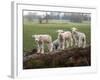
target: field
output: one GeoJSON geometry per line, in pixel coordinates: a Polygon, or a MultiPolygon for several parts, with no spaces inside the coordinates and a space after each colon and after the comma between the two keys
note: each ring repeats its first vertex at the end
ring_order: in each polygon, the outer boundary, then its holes
{"type": "Polygon", "coordinates": [[[65,22],[57,21],[53,21],[47,24],[45,23],[40,24],[36,22],[34,22],[24,21],[23,28],[23,45],[24,51],[29,51],[33,49],[34,48],[36,48],[36,44],[34,40],[31,36],[35,34],[48,34],[52,36],[52,37],[54,41],[57,37],[57,32],[55,32],[59,29],[63,29],[64,31],[68,31],[66,30],[70,31],[72,27],[74,27],[78,28],[78,30],[85,33],[87,38],[87,44],[90,44],[91,36],[90,37],[91,33],[90,35],[91,31],[90,33],[91,28],[90,27],[90,23],[89,22],[85,22],[85,21],[82,23],[76,23],[68,22],[68,20],[65,24],[65,22]]]}

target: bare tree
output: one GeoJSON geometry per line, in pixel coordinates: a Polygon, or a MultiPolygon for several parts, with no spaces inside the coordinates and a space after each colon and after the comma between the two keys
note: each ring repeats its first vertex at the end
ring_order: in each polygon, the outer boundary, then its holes
{"type": "Polygon", "coordinates": [[[42,23],[42,19],[43,18],[39,17],[39,21],[40,25],[42,23]]]}
{"type": "Polygon", "coordinates": [[[48,20],[49,16],[46,11],[46,17],[45,15],[46,23],[48,23],[48,20]]]}
{"type": "Polygon", "coordinates": [[[73,22],[77,22],[81,23],[83,21],[82,16],[80,13],[72,13],[70,17],[70,21],[73,22]]]}

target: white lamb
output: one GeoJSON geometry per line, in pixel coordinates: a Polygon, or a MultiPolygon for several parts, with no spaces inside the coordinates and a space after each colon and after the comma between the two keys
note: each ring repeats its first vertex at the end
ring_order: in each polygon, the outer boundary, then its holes
{"type": "Polygon", "coordinates": [[[64,51],[65,47],[65,45],[67,49],[68,47],[73,45],[73,42],[72,33],[69,31],[57,30],[58,34],[59,45],[59,49],[63,49],[64,51]]]}
{"type": "Polygon", "coordinates": [[[77,31],[77,28],[72,28],[72,33],[75,44],[75,46],[81,47],[84,48],[86,47],[86,37],[85,33],[84,33],[77,31]]]}
{"type": "Polygon", "coordinates": [[[32,38],[35,38],[35,40],[37,44],[37,53],[44,53],[44,44],[46,43],[48,47],[49,52],[52,52],[53,48],[52,41],[52,37],[51,36],[46,34],[47,35],[43,34],[39,34],[41,35],[32,35],[32,38]]]}

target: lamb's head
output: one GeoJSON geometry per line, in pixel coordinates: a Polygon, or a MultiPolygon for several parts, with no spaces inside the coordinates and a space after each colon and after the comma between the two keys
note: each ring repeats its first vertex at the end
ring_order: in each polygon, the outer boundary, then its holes
{"type": "Polygon", "coordinates": [[[61,33],[65,31],[62,30],[58,30],[55,32],[61,33]]]}
{"type": "Polygon", "coordinates": [[[71,27],[72,33],[72,34],[76,34],[78,30],[77,28],[73,27],[72,29],[71,27]]]}
{"type": "Polygon", "coordinates": [[[39,41],[39,35],[32,35],[32,38],[36,39],[35,40],[35,41],[39,41]]]}
{"type": "Polygon", "coordinates": [[[79,30],[78,29],[74,27],[70,30],[75,31],[79,30]]]}

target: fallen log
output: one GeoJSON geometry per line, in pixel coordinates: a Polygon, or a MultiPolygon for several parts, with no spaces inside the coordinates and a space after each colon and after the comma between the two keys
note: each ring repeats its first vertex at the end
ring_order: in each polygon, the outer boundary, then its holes
{"type": "Polygon", "coordinates": [[[71,48],[59,51],[51,52],[47,52],[44,54],[36,53],[36,50],[35,49],[30,52],[24,53],[28,55],[24,55],[23,60],[23,62],[24,66],[23,64],[24,69],[37,68],[56,67],[64,67],[71,66],[69,67],[74,66],[87,66],[91,65],[91,57],[89,56],[91,56],[90,52],[91,54],[90,46],[89,46],[85,48],[71,48]]]}

